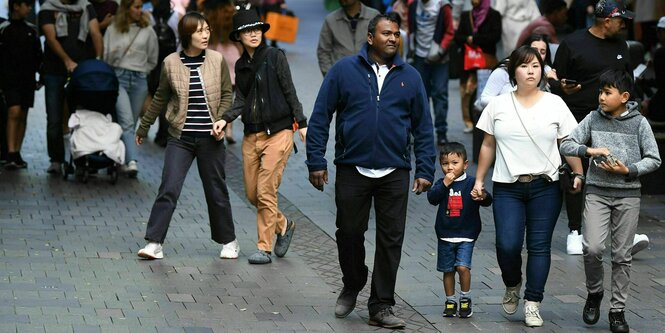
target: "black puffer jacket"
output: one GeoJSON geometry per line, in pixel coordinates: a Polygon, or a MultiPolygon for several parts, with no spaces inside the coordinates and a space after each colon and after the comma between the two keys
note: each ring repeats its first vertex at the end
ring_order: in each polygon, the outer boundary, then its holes
{"type": "Polygon", "coordinates": [[[289,65],[283,51],[263,44],[255,51],[253,59],[245,51],[235,65],[236,79],[235,100],[231,109],[223,115],[222,119],[231,122],[242,114],[242,120],[245,125],[245,134],[254,133],[265,131],[269,135],[288,128],[292,128],[294,117],[301,128],[307,127],[307,119],[303,113],[302,104],[299,102],[291,76],[289,65]]]}

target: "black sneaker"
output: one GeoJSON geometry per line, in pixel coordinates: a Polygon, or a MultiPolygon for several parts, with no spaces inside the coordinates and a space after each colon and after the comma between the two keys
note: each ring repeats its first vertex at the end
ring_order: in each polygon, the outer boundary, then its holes
{"type": "Polygon", "coordinates": [[[369,325],[392,329],[403,328],[406,326],[405,321],[395,315],[391,307],[389,307],[381,310],[375,314],[370,316],[368,323],[369,325]]]}
{"type": "Polygon", "coordinates": [[[459,317],[462,318],[468,318],[472,316],[473,314],[472,307],[472,303],[471,299],[467,297],[464,297],[460,299],[459,306],[459,317]]]}
{"type": "Polygon", "coordinates": [[[446,317],[455,317],[457,314],[457,303],[452,300],[448,300],[445,302],[443,316],[446,317]]]}
{"type": "Polygon", "coordinates": [[[344,287],[340,293],[339,297],[337,298],[335,310],[335,316],[338,318],[344,318],[348,316],[354,309],[356,304],[357,298],[359,291],[352,291],[344,287]]]}
{"type": "Polygon", "coordinates": [[[629,333],[629,326],[625,320],[624,311],[611,312],[610,310],[609,317],[610,329],[612,333],[629,333]]]}
{"type": "Polygon", "coordinates": [[[587,299],[585,305],[583,309],[583,321],[587,324],[592,325],[598,322],[600,313],[600,307],[603,296],[603,292],[598,293],[588,293],[587,299]]]}

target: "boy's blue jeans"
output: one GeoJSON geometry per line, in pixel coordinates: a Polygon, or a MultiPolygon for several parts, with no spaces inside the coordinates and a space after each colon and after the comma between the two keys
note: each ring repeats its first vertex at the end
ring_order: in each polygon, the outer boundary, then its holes
{"type": "Polygon", "coordinates": [[[544,179],[537,179],[527,183],[494,183],[494,199],[493,206],[496,234],[496,245],[497,257],[504,283],[508,287],[514,287],[522,281],[522,250],[524,237],[526,232],[527,263],[526,268],[526,286],[524,296],[525,300],[540,302],[543,298],[544,289],[550,269],[551,257],[551,244],[552,234],[562,206],[562,199],[558,181],[550,182],[544,179]]]}

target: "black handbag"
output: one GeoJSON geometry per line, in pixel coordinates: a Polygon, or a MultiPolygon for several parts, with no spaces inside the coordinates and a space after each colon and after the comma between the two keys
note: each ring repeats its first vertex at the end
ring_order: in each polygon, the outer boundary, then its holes
{"type": "Polygon", "coordinates": [[[559,178],[561,191],[573,192],[574,188],[573,189],[575,176],[572,169],[568,163],[563,163],[558,169],[559,178]]]}

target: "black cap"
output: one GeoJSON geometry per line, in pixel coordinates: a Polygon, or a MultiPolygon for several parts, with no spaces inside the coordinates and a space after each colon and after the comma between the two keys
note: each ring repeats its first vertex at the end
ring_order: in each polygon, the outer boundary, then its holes
{"type": "Polygon", "coordinates": [[[601,0],[596,4],[594,15],[599,18],[609,18],[620,17],[626,19],[633,19],[635,15],[633,12],[626,10],[623,0],[601,0]]]}

